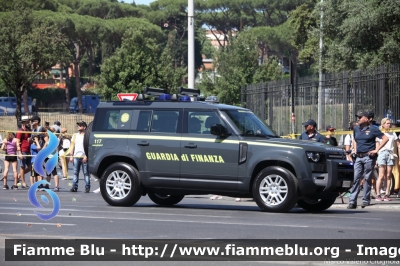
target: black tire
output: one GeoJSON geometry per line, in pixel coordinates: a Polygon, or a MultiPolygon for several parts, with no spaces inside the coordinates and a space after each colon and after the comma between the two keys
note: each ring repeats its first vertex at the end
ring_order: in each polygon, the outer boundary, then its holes
{"type": "Polygon", "coordinates": [[[253,197],[255,201],[262,211],[275,212],[287,212],[293,208],[296,204],[298,200],[298,182],[295,176],[288,170],[282,167],[276,166],[271,166],[273,167],[268,167],[259,172],[253,183],[252,188],[253,197]],[[274,191],[268,193],[260,193],[260,188],[262,187],[266,188],[265,183],[266,179],[270,179],[273,183],[267,188],[274,191]],[[271,201],[273,202],[268,202],[268,198],[272,197],[279,201],[281,197],[282,198],[281,202],[271,201]],[[287,191],[283,191],[285,186],[287,191]],[[279,184],[279,189],[276,188],[279,184]]]}
{"type": "Polygon", "coordinates": [[[331,207],[334,203],[336,199],[337,198],[332,198],[334,199],[329,199],[311,200],[299,199],[297,203],[300,207],[307,211],[314,212],[321,212],[331,207]]]}
{"type": "Polygon", "coordinates": [[[92,131],[93,121],[91,121],[88,125],[85,132],[84,137],[83,144],[85,153],[87,157],[88,159],[89,157],[89,152],[88,154],[89,144],[90,136],[92,131]]]}
{"type": "Polygon", "coordinates": [[[174,205],[180,202],[184,197],[184,195],[163,195],[159,193],[150,192],[149,190],[148,194],[149,198],[155,203],[161,205],[174,205]]]}
{"type": "Polygon", "coordinates": [[[131,206],[135,204],[141,197],[142,191],[139,173],[134,167],[126,163],[114,163],[107,168],[102,175],[100,183],[101,189],[101,193],[104,200],[109,204],[113,206],[131,206]],[[126,179],[122,183],[122,178],[126,179]]]}

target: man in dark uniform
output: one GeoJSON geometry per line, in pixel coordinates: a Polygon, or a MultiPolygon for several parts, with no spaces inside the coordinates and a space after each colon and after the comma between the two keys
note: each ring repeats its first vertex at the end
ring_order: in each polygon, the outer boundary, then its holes
{"type": "Polygon", "coordinates": [[[324,138],[320,133],[316,131],[317,126],[316,122],[312,119],[310,119],[303,123],[302,124],[306,131],[301,134],[299,139],[302,140],[311,140],[319,142],[324,142],[324,138]]]}
{"type": "Polygon", "coordinates": [[[357,209],[357,198],[360,191],[360,182],[364,176],[363,199],[361,206],[363,208],[370,204],[370,197],[372,181],[373,171],[376,161],[378,151],[385,145],[389,138],[371,123],[374,116],[373,112],[363,111],[356,115],[358,119],[358,126],[355,126],[353,132],[354,140],[352,157],[355,158],[354,165],[354,182],[350,192],[348,209],[357,209]],[[382,142],[376,146],[376,138],[382,138],[382,142]]]}

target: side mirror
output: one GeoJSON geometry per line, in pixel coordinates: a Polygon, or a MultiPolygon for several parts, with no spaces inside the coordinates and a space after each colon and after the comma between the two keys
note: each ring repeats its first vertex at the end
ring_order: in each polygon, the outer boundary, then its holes
{"type": "Polygon", "coordinates": [[[220,124],[212,124],[210,129],[210,133],[213,135],[222,136],[220,137],[225,137],[230,135],[227,128],[220,124]]]}

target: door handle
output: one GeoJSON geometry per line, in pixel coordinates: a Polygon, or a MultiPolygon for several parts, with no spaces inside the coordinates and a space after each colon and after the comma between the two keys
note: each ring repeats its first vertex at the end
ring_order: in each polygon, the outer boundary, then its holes
{"type": "Polygon", "coordinates": [[[186,145],[183,147],[188,148],[197,148],[197,145],[193,143],[189,143],[189,145],[186,145]]]}
{"type": "Polygon", "coordinates": [[[144,141],[140,143],[137,143],[137,145],[142,146],[149,146],[149,143],[144,141]]]}

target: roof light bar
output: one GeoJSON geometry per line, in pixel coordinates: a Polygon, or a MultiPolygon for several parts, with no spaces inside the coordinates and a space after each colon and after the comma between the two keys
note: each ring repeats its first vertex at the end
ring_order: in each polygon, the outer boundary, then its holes
{"type": "Polygon", "coordinates": [[[158,88],[144,87],[143,92],[143,94],[148,95],[155,96],[159,96],[165,94],[167,94],[167,89],[163,88],[158,88]]]}
{"type": "Polygon", "coordinates": [[[199,96],[200,94],[200,90],[198,89],[187,88],[179,87],[178,90],[178,94],[181,95],[195,96],[199,96]]]}

